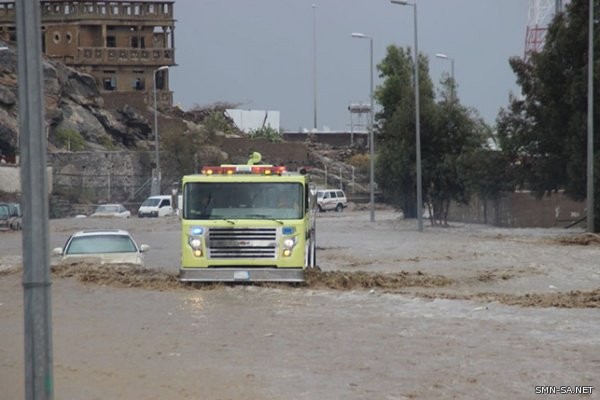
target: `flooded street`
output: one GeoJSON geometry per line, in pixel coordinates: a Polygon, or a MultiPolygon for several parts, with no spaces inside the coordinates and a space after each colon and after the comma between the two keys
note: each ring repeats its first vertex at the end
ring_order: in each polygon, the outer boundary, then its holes
{"type": "MultiPolygon", "coordinates": [[[[415,220],[403,220],[391,211],[378,211],[375,224],[370,223],[368,211],[341,212],[318,215],[318,263],[321,270],[308,274],[307,285],[180,285],[176,280],[179,256],[179,224],[177,218],[113,220],[70,219],[50,221],[50,247],[62,246],[72,231],[95,226],[129,229],[137,242],[151,245],[144,270],[111,269],[85,266],[54,270],[52,280],[55,397],[65,399],[429,399],[536,398],[535,386],[595,386],[591,399],[599,397],[600,339],[594,333],[600,325],[600,245],[593,241],[587,245],[577,245],[582,232],[559,229],[505,229],[453,223],[450,228],[428,227],[418,234],[415,220]]],[[[24,398],[23,317],[19,233],[0,232],[0,384],[4,399],[24,398]]]]}

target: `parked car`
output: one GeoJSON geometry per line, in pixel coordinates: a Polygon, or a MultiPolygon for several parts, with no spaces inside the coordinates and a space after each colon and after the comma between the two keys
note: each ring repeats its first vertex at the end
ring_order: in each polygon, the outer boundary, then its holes
{"type": "Polygon", "coordinates": [[[335,189],[321,189],[317,191],[317,202],[318,210],[321,212],[333,210],[340,212],[347,207],[347,201],[346,196],[343,190],[335,189]]]}
{"type": "Polygon", "coordinates": [[[129,210],[128,210],[121,204],[105,204],[97,206],[97,207],[94,213],[91,214],[90,217],[112,217],[125,218],[129,218],[131,214],[129,210]]]}
{"type": "Polygon", "coordinates": [[[22,214],[21,210],[20,205],[19,203],[7,203],[9,207],[9,211],[10,217],[9,217],[11,229],[16,230],[21,230],[22,228],[22,214]]]}
{"type": "Polygon", "coordinates": [[[10,213],[10,209],[8,205],[9,204],[1,203],[0,206],[0,230],[7,230],[11,229],[10,213]]]}
{"type": "Polygon", "coordinates": [[[117,229],[103,229],[101,230],[88,230],[76,232],[70,236],[63,247],[54,248],[52,252],[52,256],[59,256],[62,264],[69,264],[81,262],[85,262],[105,264],[128,264],[143,265],[143,253],[149,250],[150,246],[143,244],[138,246],[128,231],[117,229]]]}
{"type": "Polygon", "coordinates": [[[138,210],[137,216],[141,218],[144,217],[156,217],[169,216],[173,214],[173,207],[171,203],[171,196],[165,195],[149,196],[141,205],[138,210]]]}

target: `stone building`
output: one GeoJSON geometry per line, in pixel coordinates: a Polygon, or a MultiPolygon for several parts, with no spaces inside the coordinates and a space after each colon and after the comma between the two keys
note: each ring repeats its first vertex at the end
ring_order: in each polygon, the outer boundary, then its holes
{"type": "MultiPolygon", "coordinates": [[[[102,95],[109,104],[113,100],[130,100],[134,102],[144,101],[148,104],[153,104],[154,96],[154,83],[156,83],[156,98],[159,105],[172,105],[172,93],[169,88],[168,67],[175,65],[174,36],[175,21],[173,15],[174,1],[108,1],[44,0],[40,2],[41,10],[42,50],[46,57],[63,63],[93,76],[102,95]]],[[[16,43],[15,16],[15,2],[0,0],[0,39],[8,43],[16,43]]]]}

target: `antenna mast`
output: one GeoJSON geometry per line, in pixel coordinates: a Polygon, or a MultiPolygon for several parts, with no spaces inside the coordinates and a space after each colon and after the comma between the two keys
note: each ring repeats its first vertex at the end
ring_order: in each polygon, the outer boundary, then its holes
{"type": "Polygon", "coordinates": [[[529,0],[528,21],[526,33],[524,57],[526,60],[531,53],[538,52],[543,49],[545,42],[545,36],[549,25],[556,14],[563,11],[563,5],[569,2],[569,0],[529,0]]]}

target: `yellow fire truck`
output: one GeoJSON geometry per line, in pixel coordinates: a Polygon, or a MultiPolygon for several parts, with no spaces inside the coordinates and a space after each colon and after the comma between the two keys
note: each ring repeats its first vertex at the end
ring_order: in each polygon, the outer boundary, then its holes
{"type": "Polygon", "coordinates": [[[305,268],[316,266],[315,199],[305,171],[289,172],[284,166],[259,165],[260,154],[254,153],[247,165],[236,165],[204,166],[200,174],[184,176],[182,180],[182,233],[181,237],[182,251],[179,279],[183,281],[247,281],[251,282],[270,281],[303,282],[305,268]]]}

